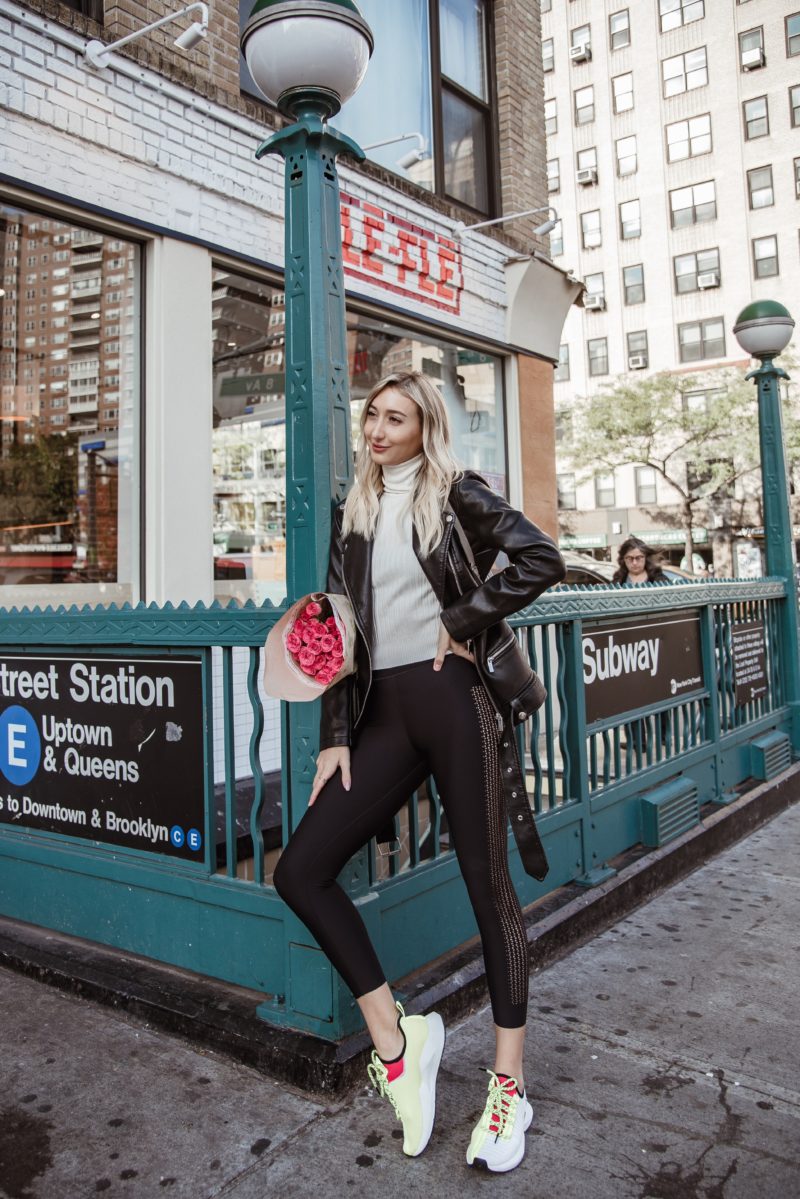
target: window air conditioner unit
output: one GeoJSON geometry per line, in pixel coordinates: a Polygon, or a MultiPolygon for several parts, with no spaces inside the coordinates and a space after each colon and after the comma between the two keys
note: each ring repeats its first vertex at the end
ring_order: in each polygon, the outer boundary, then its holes
{"type": "Polygon", "coordinates": [[[647,356],[643,354],[637,354],[628,356],[628,366],[630,370],[637,370],[647,368],[647,356]]]}
{"type": "Polygon", "coordinates": [[[592,293],[584,295],[584,308],[590,310],[602,310],[606,308],[605,296],[601,293],[592,293]]]}
{"type": "Polygon", "coordinates": [[[720,283],[720,277],[717,270],[698,274],[697,279],[697,285],[699,289],[706,289],[719,287],[720,283]]]}
{"type": "Polygon", "coordinates": [[[570,48],[570,59],[574,62],[586,62],[591,61],[592,55],[590,44],[586,43],[570,48]]]}
{"type": "Polygon", "coordinates": [[[584,186],[597,183],[598,175],[596,168],[591,167],[577,170],[576,175],[576,180],[578,184],[584,186]]]}
{"type": "Polygon", "coordinates": [[[763,47],[754,47],[754,48],[743,51],[741,55],[741,66],[744,71],[750,71],[764,67],[766,62],[765,53],[763,47]]]}

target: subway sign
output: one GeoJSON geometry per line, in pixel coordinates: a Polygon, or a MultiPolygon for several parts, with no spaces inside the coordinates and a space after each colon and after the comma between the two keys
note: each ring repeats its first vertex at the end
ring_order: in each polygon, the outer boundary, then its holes
{"type": "Polygon", "coordinates": [[[198,862],[204,862],[204,730],[202,662],[199,657],[147,657],[0,654],[0,825],[64,834],[110,845],[149,851],[198,862]]]}
{"type": "Polygon", "coordinates": [[[672,615],[637,616],[625,621],[586,623],[582,637],[582,660],[587,722],[611,719],[644,707],[694,695],[704,690],[699,613],[695,610],[672,615]]]}

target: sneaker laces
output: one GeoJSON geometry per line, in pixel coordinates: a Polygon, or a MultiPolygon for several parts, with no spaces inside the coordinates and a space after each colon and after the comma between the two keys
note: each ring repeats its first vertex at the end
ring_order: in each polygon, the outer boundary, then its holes
{"type": "Polygon", "coordinates": [[[371,1060],[367,1067],[367,1073],[371,1084],[381,1097],[388,1099],[398,1120],[401,1118],[396,1098],[390,1088],[387,1068],[378,1055],[376,1051],[372,1051],[371,1060]]]}
{"type": "Polygon", "coordinates": [[[489,1091],[481,1123],[484,1129],[496,1137],[508,1138],[511,1133],[520,1097],[517,1087],[517,1080],[509,1076],[501,1080],[492,1070],[486,1070],[490,1076],[489,1091]]]}

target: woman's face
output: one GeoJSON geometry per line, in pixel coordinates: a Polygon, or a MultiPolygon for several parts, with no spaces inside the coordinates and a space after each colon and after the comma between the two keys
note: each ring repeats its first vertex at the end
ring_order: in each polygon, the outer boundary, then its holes
{"type": "Polygon", "coordinates": [[[646,567],[646,557],[644,552],[638,547],[633,547],[624,555],[624,562],[630,574],[639,574],[645,571],[646,567]]]}
{"type": "Polygon", "coordinates": [[[388,387],[371,400],[362,429],[373,461],[385,465],[399,465],[417,456],[422,450],[423,442],[421,413],[415,402],[394,387],[388,387]]]}

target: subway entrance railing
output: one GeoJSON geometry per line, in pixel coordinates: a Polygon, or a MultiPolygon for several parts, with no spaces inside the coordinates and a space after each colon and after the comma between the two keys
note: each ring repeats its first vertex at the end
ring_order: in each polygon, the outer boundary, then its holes
{"type": "MultiPolygon", "coordinates": [[[[261,1017],[334,1039],[361,1025],[352,999],[308,934],[273,892],[270,879],[282,845],[298,820],[313,757],[304,726],[293,732],[293,709],[268,699],[261,688],[262,643],[283,608],[165,607],[0,611],[0,913],[254,989],[261,1017]]],[[[544,708],[518,730],[530,796],[552,867],[544,884],[523,874],[511,836],[512,872],[524,905],[569,881],[591,886],[614,873],[609,860],[635,845],[664,845],[697,822],[702,804],[726,804],[745,780],[772,777],[792,761],[791,718],[786,678],[793,665],[782,657],[782,606],[789,602],[783,580],[764,579],[632,588],[559,588],[511,621],[549,692],[544,708]]],[[[390,979],[401,979],[477,933],[432,782],[413,795],[395,820],[400,851],[384,858],[371,845],[348,864],[341,881],[356,898],[390,979]]]]}

